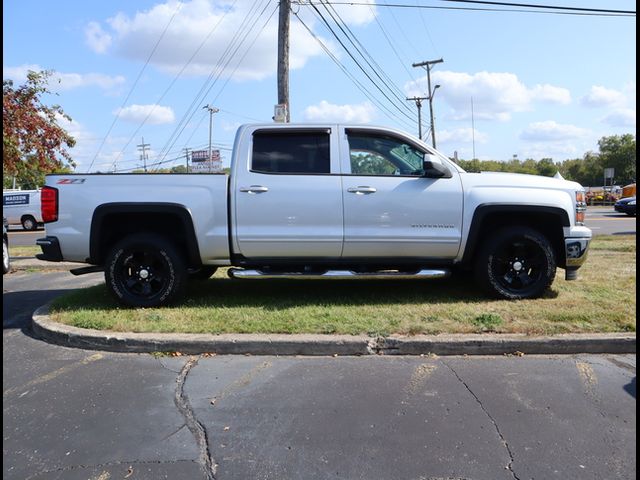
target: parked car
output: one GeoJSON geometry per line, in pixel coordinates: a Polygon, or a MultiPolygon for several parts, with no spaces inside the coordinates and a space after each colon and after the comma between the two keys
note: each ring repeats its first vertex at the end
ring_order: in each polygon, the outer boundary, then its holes
{"type": "Polygon", "coordinates": [[[43,223],[41,212],[41,190],[13,190],[11,191],[3,191],[3,217],[6,217],[9,225],[21,225],[26,230],[36,230],[39,224],[43,223]]]}
{"type": "Polygon", "coordinates": [[[8,238],[7,229],[8,223],[6,217],[3,217],[3,274],[9,273],[10,269],[10,260],[8,244],[8,238]]]}
{"type": "Polygon", "coordinates": [[[634,216],[636,215],[636,196],[633,197],[623,198],[616,202],[614,206],[615,211],[627,214],[627,215],[634,216]]]}

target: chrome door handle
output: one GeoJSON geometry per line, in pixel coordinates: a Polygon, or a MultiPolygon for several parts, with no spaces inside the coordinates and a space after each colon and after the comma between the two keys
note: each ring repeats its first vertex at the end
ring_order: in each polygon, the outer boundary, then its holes
{"type": "Polygon", "coordinates": [[[249,187],[240,187],[240,192],[243,192],[253,194],[263,193],[268,192],[269,188],[264,186],[258,185],[252,185],[249,187]]]}
{"type": "Polygon", "coordinates": [[[347,189],[348,192],[362,195],[363,194],[369,194],[374,193],[377,191],[375,187],[363,186],[359,186],[357,187],[352,187],[347,189]]]}

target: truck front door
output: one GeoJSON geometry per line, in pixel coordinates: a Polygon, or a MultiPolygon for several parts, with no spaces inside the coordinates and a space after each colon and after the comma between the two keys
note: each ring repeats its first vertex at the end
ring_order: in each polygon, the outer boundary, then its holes
{"type": "Polygon", "coordinates": [[[342,134],[341,157],[342,161],[345,234],[343,258],[410,258],[423,259],[427,258],[450,259],[455,258],[460,246],[461,238],[463,202],[461,182],[457,171],[452,171],[452,178],[424,178],[422,160],[426,150],[407,138],[387,132],[370,129],[345,129],[342,134]]]}
{"type": "Polygon", "coordinates": [[[251,145],[247,150],[246,165],[237,165],[234,185],[235,231],[236,251],[248,258],[340,258],[343,238],[343,210],[337,141],[332,141],[331,128],[279,128],[257,129],[251,136],[251,145]]]}

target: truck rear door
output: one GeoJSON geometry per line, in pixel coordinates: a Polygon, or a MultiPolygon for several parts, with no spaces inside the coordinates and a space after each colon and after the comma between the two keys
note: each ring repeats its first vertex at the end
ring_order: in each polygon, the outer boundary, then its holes
{"type": "Polygon", "coordinates": [[[237,252],[248,258],[338,258],[341,254],[343,238],[343,205],[338,148],[334,130],[330,127],[272,128],[265,127],[254,130],[251,134],[250,145],[243,159],[239,156],[235,159],[246,164],[236,164],[233,197],[235,243],[237,252]]]}

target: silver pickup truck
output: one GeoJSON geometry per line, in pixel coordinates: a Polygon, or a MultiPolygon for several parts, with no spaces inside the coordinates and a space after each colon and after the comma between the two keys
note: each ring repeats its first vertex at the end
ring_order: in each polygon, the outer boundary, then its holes
{"type": "Polygon", "coordinates": [[[453,268],[470,272],[490,295],[511,299],[540,297],[554,280],[557,267],[564,268],[566,279],[574,279],[587,254],[592,232],[583,224],[586,207],[583,188],[577,183],[547,177],[497,173],[468,173],[421,141],[397,130],[371,126],[280,124],[242,125],[236,134],[230,174],[80,174],[48,175],[41,197],[46,237],[37,241],[43,252],[37,258],[53,261],[69,261],[90,264],[71,271],[76,274],[104,270],[107,287],[124,306],[149,307],[175,302],[189,278],[208,278],[219,267],[229,267],[229,276],[245,279],[283,277],[306,278],[435,278],[447,276],[453,268]]]}

